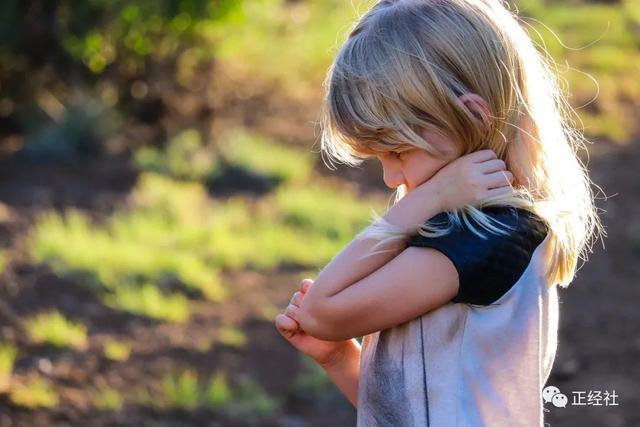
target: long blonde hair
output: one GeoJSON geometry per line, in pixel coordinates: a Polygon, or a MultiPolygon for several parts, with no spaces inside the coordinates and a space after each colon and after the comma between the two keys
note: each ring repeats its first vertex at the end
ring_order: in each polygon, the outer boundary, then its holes
{"type": "MultiPolygon", "coordinates": [[[[553,60],[538,51],[512,11],[500,0],[381,0],[355,23],[346,41],[337,54],[324,82],[325,96],[322,112],[321,153],[328,155],[330,169],[335,161],[355,167],[376,154],[411,146],[423,149],[435,156],[443,155],[420,135],[420,128],[438,132],[450,138],[462,147],[462,155],[482,149],[492,149],[515,176],[511,194],[483,201],[479,207],[500,205],[519,207],[532,211],[545,220],[550,229],[549,283],[567,287],[574,278],[578,259],[584,257],[597,231],[606,234],[598,216],[591,187],[592,183],[577,153],[587,140],[572,125],[569,115],[572,111],[552,69],[553,60]],[[457,98],[471,92],[480,95],[490,106],[492,121],[489,127],[457,98]]],[[[491,224],[491,219],[476,207],[470,205],[447,213],[452,222],[448,229],[437,228],[428,223],[415,230],[406,230],[388,223],[374,212],[375,221],[357,237],[381,240],[374,248],[416,233],[431,237],[445,234],[462,221],[470,225],[467,215],[491,232],[504,232],[491,224]]],[[[402,184],[396,191],[395,203],[407,194],[402,184]]]]}

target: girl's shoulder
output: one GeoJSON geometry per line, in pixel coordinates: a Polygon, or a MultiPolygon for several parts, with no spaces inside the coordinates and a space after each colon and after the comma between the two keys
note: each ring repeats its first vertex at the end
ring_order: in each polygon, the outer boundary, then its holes
{"type": "MultiPolygon", "coordinates": [[[[543,241],[550,231],[546,223],[539,215],[525,209],[506,206],[486,207],[481,209],[486,215],[506,226],[507,228],[493,221],[491,223],[506,233],[490,232],[469,217],[469,223],[482,235],[478,235],[464,220],[454,225],[449,233],[438,237],[428,237],[418,234],[409,237],[407,246],[429,247],[440,251],[450,259],[458,271],[459,279],[459,293],[450,301],[478,305],[490,305],[507,292],[520,278],[531,261],[534,251],[543,241]]],[[[433,224],[448,224],[448,214],[441,213],[428,220],[433,224]]]]}

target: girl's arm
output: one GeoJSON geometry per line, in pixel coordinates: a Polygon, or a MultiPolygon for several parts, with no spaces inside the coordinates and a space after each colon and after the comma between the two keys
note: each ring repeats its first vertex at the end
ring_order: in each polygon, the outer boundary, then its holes
{"type": "MultiPolygon", "coordinates": [[[[323,340],[343,340],[364,335],[400,324],[432,310],[450,301],[458,293],[459,281],[458,272],[450,259],[436,249],[399,246],[395,251],[374,255],[360,260],[378,241],[374,239],[355,239],[322,270],[295,314],[300,327],[310,335],[323,340]]],[[[503,172],[504,165],[502,161],[494,162],[495,154],[488,149],[466,155],[448,164],[430,179],[413,190],[391,208],[383,218],[387,221],[404,228],[415,227],[441,211],[476,203],[494,196],[510,192],[510,176],[503,172]]]]}
{"type": "Polygon", "coordinates": [[[357,340],[353,339],[346,343],[343,350],[335,353],[335,357],[330,361],[326,363],[320,363],[320,365],[335,384],[350,402],[357,408],[360,367],[360,355],[361,347],[357,340]]]}
{"type": "MultiPolygon", "coordinates": [[[[361,259],[378,241],[374,239],[361,240],[354,239],[320,272],[306,298],[307,304],[311,300],[318,300],[331,297],[380,268],[394,258],[405,249],[406,245],[396,243],[395,247],[385,247],[381,249],[395,249],[390,251],[374,255],[361,259]]],[[[415,228],[429,218],[442,211],[442,205],[437,188],[432,181],[428,181],[407,195],[387,211],[383,218],[390,223],[405,228],[415,228]]]]}

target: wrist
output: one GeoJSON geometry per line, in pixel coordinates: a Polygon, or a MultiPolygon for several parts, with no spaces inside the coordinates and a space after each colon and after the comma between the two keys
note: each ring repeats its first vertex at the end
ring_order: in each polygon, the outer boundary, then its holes
{"type": "Polygon", "coordinates": [[[409,230],[413,230],[435,215],[445,210],[445,205],[441,191],[432,180],[428,180],[420,185],[406,195],[388,210],[384,217],[385,220],[395,225],[409,230]]]}
{"type": "Polygon", "coordinates": [[[347,341],[340,343],[336,350],[327,357],[321,360],[319,359],[314,360],[325,370],[330,370],[335,369],[340,366],[351,357],[355,356],[359,358],[360,350],[360,344],[354,339],[352,339],[347,341]]]}

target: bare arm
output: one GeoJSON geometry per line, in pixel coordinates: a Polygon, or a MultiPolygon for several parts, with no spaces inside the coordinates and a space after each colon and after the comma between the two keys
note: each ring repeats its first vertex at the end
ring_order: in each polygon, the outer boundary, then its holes
{"type": "Polygon", "coordinates": [[[358,396],[358,392],[360,368],[360,355],[361,347],[355,338],[345,345],[344,350],[336,353],[334,358],[330,362],[321,364],[320,365],[331,379],[350,402],[357,408],[358,396]]]}
{"type": "MultiPolygon", "coordinates": [[[[452,261],[437,249],[409,247],[405,244],[397,245],[394,251],[381,253],[361,259],[379,240],[373,239],[355,239],[322,270],[300,306],[296,319],[302,329],[312,336],[323,340],[336,341],[362,336],[400,324],[444,305],[457,294],[459,287],[458,273],[452,261]]],[[[495,159],[495,154],[489,150],[482,150],[462,157],[447,165],[428,180],[417,187],[391,208],[383,217],[386,221],[405,229],[413,229],[437,214],[453,207],[460,207],[511,192],[510,177],[503,172],[504,162],[495,159]]]]}
{"type": "MultiPolygon", "coordinates": [[[[374,272],[394,258],[405,249],[405,245],[396,244],[394,250],[370,256],[361,260],[378,241],[373,239],[362,240],[354,239],[338,254],[323,269],[315,280],[314,285],[307,295],[304,304],[308,307],[313,307],[317,302],[335,295],[354,283],[374,272]]],[[[442,210],[439,194],[437,187],[429,181],[412,191],[387,211],[383,218],[393,224],[405,228],[416,227],[442,210]]],[[[391,249],[391,247],[385,247],[384,249],[391,249]]]]}

